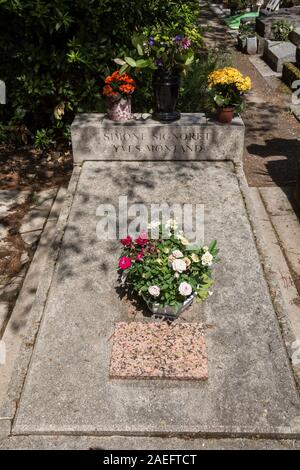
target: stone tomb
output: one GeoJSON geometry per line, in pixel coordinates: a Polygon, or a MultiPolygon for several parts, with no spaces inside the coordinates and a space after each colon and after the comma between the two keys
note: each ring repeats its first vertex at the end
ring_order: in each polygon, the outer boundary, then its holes
{"type": "MultiPolygon", "coordinates": [[[[218,161],[190,161],[178,153],[175,161],[142,161],[140,155],[138,161],[115,161],[116,155],[110,146],[110,153],[103,146],[99,151],[86,140],[80,149],[90,147],[93,156],[103,161],[85,161],[82,154],[75,155],[76,161],[82,160],[76,192],[73,199],[46,302],[42,302],[43,315],[26,379],[12,427],[14,434],[55,434],[136,435],[196,433],[202,435],[228,436],[233,433],[241,436],[272,435],[294,431],[300,412],[299,399],[262,269],[241,191],[233,160],[239,160],[240,156],[227,149],[241,148],[243,142],[229,142],[237,121],[231,125],[223,125],[224,153],[215,156],[218,161]],[[207,381],[114,379],[109,376],[112,344],[111,338],[117,322],[130,320],[126,305],[118,292],[117,262],[120,252],[119,241],[100,241],[96,235],[97,218],[96,210],[100,203],[118,204],[119,196],[128,195],[128,203],[203,203],[205,208],[205,242],[218,239],[221,261],[216,267],[214,293],[204,304],[194,303],[194,321],[203,323],[207,347],[209,377],[207,381]]],[[[170,132],[168,126],[156,123],[156,132],[170,132]]],[[[220,125],[210,122],[211,132],[220,135],[220,125]]],[[[119,132],[134,131],[134,125],[119,126],[119,132]]],[[[106,123],[106,133],[117,127],[106,123]]],[[[94,144],[100,132],[95,130],[94,144]]],[[[145,159],[151,159],[151,152],[145,154],[145,159]]],[[[237,122],[242,136],[242,122],[237,122]]],[[[191,134],[197,131],[191,126],[191,134]]],[[[178,122],[177,131],[182,131],[178,122]]]]}
{"type": "Polygon", "coordinates": [[[297,49],[295,45],[288,41],[274,41],[266,40],[265,45],[263,57],[270,67],[277,72],[282,72],[283,64],[287,62],[295,62],[296,58],[296,49],[297,49]]]}
{"type": "Polygon", "coordinates": [[[256,19],[256,31],[260,36],[271,39],[273,37],[272,32],[272,27],[273,23],[280,20],[284,20],[290,22],[295,28],[300,27],[300,7],[297,6],[292,8],[283,8],[273,13],[264,14],[264,10],[261,10],[260,15],[256,19]]]}
{"type": "Polygon", "coordinates": [[[135,161],[154,160],[220,160],[229,159],[238,161],[242,160],[244,131],[244,125],[240,118],[236,117],[230,125],[220,124],[201,113],[191,114],[183,114],[180,120],[165,125],[153,120],[147,114],[145,118],[137,116],[131,121],[124,123],[115,123],[100,114],[82,114],[77,116],[72,125],[72,144],[75,163],[80,163],[86,160],[131,160],[135,161]]]}

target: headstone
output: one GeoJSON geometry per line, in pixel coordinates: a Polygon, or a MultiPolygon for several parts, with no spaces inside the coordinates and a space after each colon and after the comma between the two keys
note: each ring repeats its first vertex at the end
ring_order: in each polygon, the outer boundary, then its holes
{"type": "Polygon", "coordinates": [[[258,43],[257,42],[257,37],[255,36],[253,37],[251,37],[247,38],[247,52],[249,55],[253,55],[257,54],[258,43]]]}
{"type": "Polygon", "coordinates": [[[237,117],[229,124],[221,124],[201,113],[191,114],[183,114],[179,120],[166,125],[154,120],[148,115],[146,119],[138,119],[121,123],[117,123],[108,119],[102,114],[80,114],[76,116],[71,128],[73,152],[73,157],[76,164],[88,160],[125,160],[129,161],[154,160],[227,160],[232,159],[241,161],[243,153],[244,125],[241,118],[237,117]]]}
{"type": "Polygon", "coordinates": [[[264,54],[264,58],[270,67],[277,72],[281,72],[283,67],[283,63],[288,62],[295,62],[296,58],[296,46],[288,41],[272,41],[268,40],[265,45],[264,54]]]}
{"type": "Polygon", "coordinates": [[[300,47],[300,27],[298,27],[294,29],[296,30],[290,32],[289,36],[289,40],[298,47],[299,45],[300,47]]]}
{"type": "Polygon", "coordinates": [[[6,88],[5,84],[1,79],[0,82],[0,104],[5,104],[6,102],[6,88]]]}

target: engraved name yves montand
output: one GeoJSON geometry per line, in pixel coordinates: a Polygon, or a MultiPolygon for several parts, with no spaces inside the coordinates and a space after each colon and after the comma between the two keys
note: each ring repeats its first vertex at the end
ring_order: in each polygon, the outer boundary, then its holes
{"type": "Polygon", "coordinates": [[[183,153],[191,152],[195,153],[200,152],[203,148],[204,135],[199,132],[179,132],[171,131],[167,133],[161,132],[154,132],[151,136],[151,145],[149,142],[149,134],[145,134],[142,132],[111,131],[113,132],[104,132],[103,137],[103,141],[107,144],[111,144],[112,148],[115,153],[122,152],[142,152],[146,151],[155,152],[170,152],[179,151],[183,153]]]}

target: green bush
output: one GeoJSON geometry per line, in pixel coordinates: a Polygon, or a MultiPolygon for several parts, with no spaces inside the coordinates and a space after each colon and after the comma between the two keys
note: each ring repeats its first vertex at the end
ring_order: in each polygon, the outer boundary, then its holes
{"type": "MultiPolygon", "coordinates": [[[[104,76],[117,68],[111,59],[132,49],[131,40],[133,32],[147,26],[161,22],[183,24],[195,24],[199,14],[199,0],[178,1],[174,0],[76,0],[0,0],[0,48],[1,52],[0,77],[6,82],[7,92],[7,104],[0,107],[0,140],[23,140],[33,134],[36,145],[45,146],[66,138],[69,134],[69,126],[76,112],[103,111],[103,102],[100,94],[104,76]]],[[[151,104],[151,76],[146,74],[136,78],[140,86],[134,98],[136,109],[146,111],[151,104]]]]}
{"type": "Polygon", "coordinates": [[[287,41],[289,36],[289,33],[294,30],[294,27],[290,21],[286,20],[276,20],[272,25],[272,30],[273,38],[278,41],[287,41]]]}

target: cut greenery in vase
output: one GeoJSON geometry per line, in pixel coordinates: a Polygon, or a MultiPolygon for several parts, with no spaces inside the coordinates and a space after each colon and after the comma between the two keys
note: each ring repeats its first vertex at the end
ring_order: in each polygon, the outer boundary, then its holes
{"type": "Polygon", "coordinates": [[[132,43],[136,50],[137,58],[125,56],[124,58],[115,58],[115,62],[121,66],[120,73],[127,71],[131,67],[138,69],[143,69],[147,68],[153,71],[153,85],[155,109],[153,117],[161,121],[172,121],[180,118],[180,113],[175,110],[179,92],[180,82],[180,75],[187,72],[194,61],[194,45],[201,39],[193,29],[188,34],[185,28],[179,29],[177,25],[170,26],[170,25],[161,24],[155,27],[146,28],[140,33],[135,33],[132,38],[132,43]]]}
{"type": "Polygon", "coordinates": [[[121,279],[128,291],[143,298],[152,312],[171,317],[176,317],[185,307],[191,303],[194,297],[203,300],[210,294],[213,283],[212,274],[212,265],[218,261],[218,250],[216,240],[208,246],[192,247],[182,232],[177,231],[177,223],[171,219],[166,226],[157,226],[157,238],[149,238],[147,233],[143,232],[134,240],[129,236],[121,241],[123,248],[122,254],[119,260],[119,267],[121,271],[121,279]],[[167,233],[168,238],[164,238],[167,233]]]}

